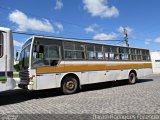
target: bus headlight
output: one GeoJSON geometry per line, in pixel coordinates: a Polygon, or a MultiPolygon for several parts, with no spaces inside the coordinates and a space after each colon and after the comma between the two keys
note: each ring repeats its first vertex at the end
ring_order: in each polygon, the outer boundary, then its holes
{"type": "Polygon", "coordinates": [[[29,77],[30,82],[35,76],[36,75],[31,75],[33,76],[29,77]]]}

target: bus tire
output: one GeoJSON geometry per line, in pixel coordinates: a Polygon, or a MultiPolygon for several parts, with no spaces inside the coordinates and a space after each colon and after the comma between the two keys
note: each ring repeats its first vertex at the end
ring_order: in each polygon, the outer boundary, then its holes
{"type": "Polygon", "coordinates": [[[62,82],[61,86],[62,92],[66,95],[72,94],[76,92],[78,89],[78,82],[75,77],[71,76],[67,76],[67,78],[66,76],[62,82]]]}
{"type": "Polygon", "coordinates": [[[128,80],[129,84],[135,84],[137,79],[136,74],[133,72],[132,71],[129,75],[129,82],[128,80]]]}

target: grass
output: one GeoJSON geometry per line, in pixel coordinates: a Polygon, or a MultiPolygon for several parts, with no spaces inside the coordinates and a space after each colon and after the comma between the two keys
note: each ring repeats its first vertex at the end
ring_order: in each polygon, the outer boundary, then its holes
{"type": "MultiPolygon", "coordinates": [[[[7,79],[8,78],[4,76],[0,76],[0,81],[6,81],[7,79]]],[[[19,78],[19,73],[14,73],[13,76],[13,78],[19,78]]]]}
{"type": "Polygon", "coordinates": [[[13,76],[13,78],[19,78],[19,73],[17,74],[18,73],[14,73],[13,76]]]}
{"type": "Polygon", "coordinates": [[[7,78],[5,76],[1,76],[0,79],[0,81],[6,81],[7,78]]]}

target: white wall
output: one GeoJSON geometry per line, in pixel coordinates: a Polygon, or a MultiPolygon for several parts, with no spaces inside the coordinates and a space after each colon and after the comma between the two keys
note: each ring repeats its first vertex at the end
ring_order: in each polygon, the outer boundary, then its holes
{"type": "Polygon", "coordinates": [[[156,51],[158,52],[151,52],[151,57],[153,70],[153,73],[158,74],[160,74],[160,51],[156,51]]]}

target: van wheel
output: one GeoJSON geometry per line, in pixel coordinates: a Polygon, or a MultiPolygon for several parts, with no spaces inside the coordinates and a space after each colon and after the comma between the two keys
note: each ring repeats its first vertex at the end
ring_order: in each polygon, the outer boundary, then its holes
{"type": "Polygon", "coordinates": [[[76,92],[78,87],[78,81],[73,77],[71,76],[69,76],[65,78],[62,83],[61,88],[63,93],[67,95],[70,94],[72,94],[76,92]]]}
{"type": "Polygon", "coordinates": [[[131,72],[129,75],[129,84],[135,84],[137,79],[136,75],[134,74],[136,73],[131,72]]]}

